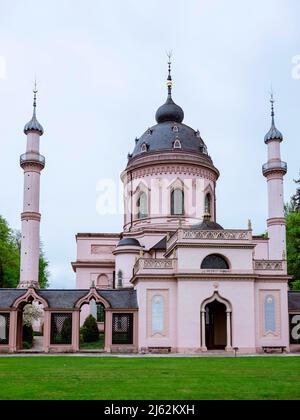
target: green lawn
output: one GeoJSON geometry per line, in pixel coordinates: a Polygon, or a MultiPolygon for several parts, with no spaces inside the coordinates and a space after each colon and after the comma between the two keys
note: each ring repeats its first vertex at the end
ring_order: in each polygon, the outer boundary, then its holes
{"type": "Polygon", "coordinates": [[[82,341],[80,343],[80,349],[83,350],[81,349],[91,350],[104,349],[104,334],[100,334],[99,340],[95,342],[87,343],[86,343],[82,341]]]}
{"type": "Polygon", "coordinates": [[[236,358],[144,358],[90,357],[0,357],[0,399],[161,399],[300,399],[300,357],[262,357],[236,358]]]}

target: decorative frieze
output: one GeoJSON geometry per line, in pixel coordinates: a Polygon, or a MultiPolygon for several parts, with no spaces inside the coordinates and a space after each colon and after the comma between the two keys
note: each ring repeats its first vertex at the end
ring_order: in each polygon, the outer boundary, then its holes
{"type": "Polygon", "coordinates": [[[143,258],[139,258],[136,262],[134,266],[134,273],[136,273],[140,270],[147,269],[160,270],[160,269],[164,270],[167,269],[171,270],[175,268],[175,259],[161,259],[143,258]]]}
{"type": "Polygon", "coordinates": [[[160,166],[148,167],[141,169],[137,169],[133,171],[132,175],[132,179],[137,179],[142,178],[148,176],[160,176],[168,174],[184,175],[193,176],[197,176],[208,179],[212,181],[216,181],[216,176],[214,172],[199,167],[187,165],[162,165],[160,166]]]}
{"type": "Polygon", "coordinates": [[[212,240],[251,240],[251,232],[247,230],[182,230],[182,239],[191,239],[212,240]]]}
{"type": "Polygon", "coordinates": [[[280,271],[284,270],[284,263],[283,261],[279,261],[261,260],[257,260],[255,261],[254,262],[254,269],[257,270],[263,270],[280,271]]]}

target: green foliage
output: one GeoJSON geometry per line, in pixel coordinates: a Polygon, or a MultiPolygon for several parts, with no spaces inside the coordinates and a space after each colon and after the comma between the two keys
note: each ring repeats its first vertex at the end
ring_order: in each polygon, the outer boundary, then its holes
{"type": "Polygon", "coordinates": [[[81,331],[83,342],[91,343],[89,342],[95,342],[99,340],[99,332],[96,320],[92,315],[89,315],[86,319],[81,330],[81,331]]]}
{"type": "MultiPolygon", "coordinates": [[[[20,232],[11,230],[6,220],[0,215],[0,288],[16,288],[19,282],[20,264],[20,247],[21,237],[20,232]]],[[[39,277],[39,281],[41,288],[46,288],[48,285],[48,270],[47,272],[48,263],[44,256],[42,249],[40,254],[39,277]]]]}
{"type": "MultiPolygon", "coordinates": [[[[292,276],[293,278],[289,285],[292,290],[300,290],[300,188],[297,188],[296,194],[292,197],[290,202],[285,206],[286,220],[287,249],[287,254],[288,274],[292,276]]],[[[296,183],[299,184],[300,180],[296,181],[296,183]]]]}
{"type": "Polygon", "coordinates": [[[34,335],[33,337],[33,330],[32,326],[27,325],[23,325],[23,346],[24,348],[24,343],[27,343],[31,346],[28,348],[32,347],[34,335]]]}

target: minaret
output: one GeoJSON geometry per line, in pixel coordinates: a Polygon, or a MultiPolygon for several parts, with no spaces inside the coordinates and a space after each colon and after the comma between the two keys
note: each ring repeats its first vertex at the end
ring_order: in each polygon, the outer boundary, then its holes
{"type": "Polygon", "coordinates": [[[36,98],[37,90],[35,83],[33,109],[33,115],[31,120],[24,126],[24,132],[27,136],[27,142],[26,153],[20,156],[20,165],[24,172],[23,212],[21,214],[22,227],[21,246],[21,263],[19,288],[39,287],[39,264],[40,242],[40,223],[41,215],[39,211],[40,183],[40,174],[45,166],[45,157],[39,154],[40,137],[44,132],[43,128],[36,118],[36,98]]]}
{"type": "Polygon", "coordinates": [[[283,178],[287,171],[287,164],[281,160],[280,145],[283,140],[283,136],[280,131],[276,128],[275,123],[274,102],[273,93],[271,96],[271,111],[272,123],[271,128],[265,137],[265,142],[268,148],[268,162],[263,167],[263,175],[267,178],[268,192],[268,218],[267,222],[269,241],[269,260],[280,260],[285,259],[286,251],[286,230],[284,212],[283,178]]]}

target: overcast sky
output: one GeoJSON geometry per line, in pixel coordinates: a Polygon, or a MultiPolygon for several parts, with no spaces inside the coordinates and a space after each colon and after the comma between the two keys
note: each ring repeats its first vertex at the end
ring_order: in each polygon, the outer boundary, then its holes
{"type": "Polygon", "coordinates": [[[103,178],[118,179],[127,162],[127,153],[133,150],[134,140],[153,124],[156,110],[166,99],[166,50],[173,49],[174,100],[185,110],[185,123],[200,131],[216,166],[222,172],[217,187],[217,221],[227,228],[246,228],[248,218],[252,219],[254,231],[259,234],[266,230],[267,206],[266,182],[261,173],[261,165],[267,161],[267,151],[263,139],[270,126],[269,90],[272,81],[276,98],[276,121],[285,138],[282,148],[282,159],[288,162],[289,172],[285,179],[285,200],[296,191],[293,182],[300,168],[299,122],[300,112],[300,73],[292,62],[300,52],[300,0],[142,0],[25,0],[0,0],[0,191],[0,212],[13,228],[19,229],[22,207],[23,173],[19,165],[19,155],[25,151],[26,143],[23,127],[32,115],[32,86],[35,73],[38,80],[38,118],[46,133],[41,139],[41,152],[46,158],[46,169],[42,172],[41,193],[41,235],[46,255],[50,263],[51,287],[75,287],[75,277],[70,264],[76,257],[75,233],[80,232],[121,232],[122,215],[99,216],[96,209],[98,181],[103,178]]]}

